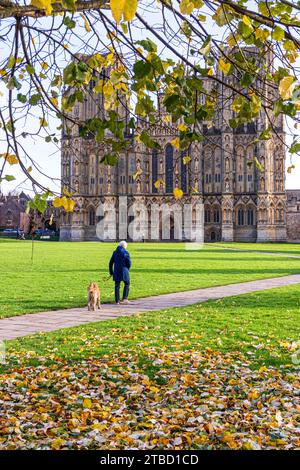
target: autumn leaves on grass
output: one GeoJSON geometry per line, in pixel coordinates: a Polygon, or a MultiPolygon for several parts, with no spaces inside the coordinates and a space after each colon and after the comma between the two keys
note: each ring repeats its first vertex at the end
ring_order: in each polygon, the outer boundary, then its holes
{"type": "Polygon", "coordinates": [[[211,349],[164,352],[146,346],[143,351],[143,359],[130,351],[105,357],[66,363],[58,360],[52,366],[26,367],[4,374],[1,378],[0,402],[2,411],[2,433],[0,439],[0,449],[173,449],[296,449],[300,444],[297,428],[297,415],[299,411],[296,395],[299,388],[299,379],[295,367],[291,366],[279,369],[262,367],[258,370],[251,370],[251,362],[239,353],[222,354],[211,349]],[[151,372],[146,375],[151,363],[151,372]]]}

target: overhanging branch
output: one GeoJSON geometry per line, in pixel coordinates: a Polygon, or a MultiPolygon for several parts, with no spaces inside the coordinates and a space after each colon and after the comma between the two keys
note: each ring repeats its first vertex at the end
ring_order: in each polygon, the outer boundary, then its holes
{"type": "MultiPolygon", "coordinates": [[[[8,0],[0,0],[0,20],[3,19],[13,17],[30,17],[37,18],[46,16],[45,11],[39,8],[35,7],[31,5],[26,5],[22,6],[8,0]]],[[[108,0],[88,0],[84,1],[76,1],[76,10],[77,12],[89,10],[105,9],[109,8],[108,0]]],[[[52,6],[53,10],[52,14],[68,11],[61,3],[53,3],[52,6]]]]}

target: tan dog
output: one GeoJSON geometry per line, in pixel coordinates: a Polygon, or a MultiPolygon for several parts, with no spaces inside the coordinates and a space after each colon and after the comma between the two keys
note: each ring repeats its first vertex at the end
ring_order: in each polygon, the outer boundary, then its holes
{"type": "Polygon", "coordinates": [[[98,283],[92,282],[88,287],[88,308],[89,312],[91,310],[95,311],[96,309],[97,306],[99,310],[100,308],[101,310],[100,295],[100,290],[97,284],[98,283]]]}

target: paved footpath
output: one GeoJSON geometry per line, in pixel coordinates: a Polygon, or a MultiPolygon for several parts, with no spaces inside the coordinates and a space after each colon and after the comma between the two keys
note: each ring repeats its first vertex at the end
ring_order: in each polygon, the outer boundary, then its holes
{"type": "Polygon", "coordinates": [[[34,334],[34,333],[47,332],[94,322],[110,320],[125,316],[130,316],[149,311],[154,311],[172,307],[179,307],[221,298],[259,291],[300,283],[300,274],[281,277],[252,281],[215,287],[204,288],[185,292],[167,294],[143,298],[131,301],[130,305],[120,305],[106,304],[102,305],[102,309],[95,312],[89,312],[86,307],[28,314],[6,318],[0,320],[0,340],[7,340],[34,334]]]}

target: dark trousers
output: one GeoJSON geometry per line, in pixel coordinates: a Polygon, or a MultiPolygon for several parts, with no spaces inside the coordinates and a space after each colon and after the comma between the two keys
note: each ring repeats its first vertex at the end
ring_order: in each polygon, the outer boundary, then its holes
{"type": "MultiPolygon", "coordinates": [[[[120,298],[120,287],[121,281],[116,281],[115,284],[115,301],[118,302],[119,302],[120,298]]],[[[127,282],[124,281],[123,297],[122,300],[124,300],[128,298],[130,283],[129,281],[127,282]]]]}

